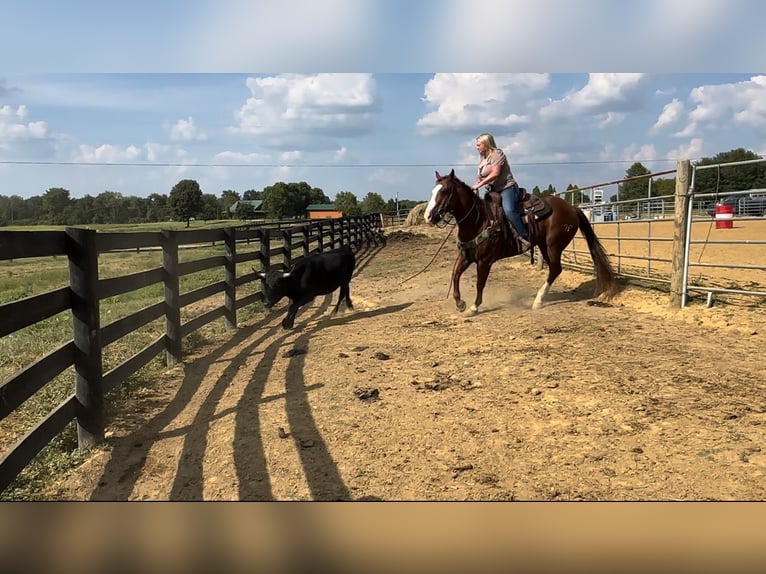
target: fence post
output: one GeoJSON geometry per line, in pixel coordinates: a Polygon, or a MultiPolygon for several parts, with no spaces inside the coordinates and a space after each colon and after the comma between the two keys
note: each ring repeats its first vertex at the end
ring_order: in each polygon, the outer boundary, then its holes
{"type": "Polygon", "coordinates": [[[336,219],[332,218],[329,222],[330,230],[330,249],[334,249],[336,246],[336,239],[335,241],[336,233],[336,219]]]}
{"type": "Polygon", "coordinates": [[[287,230],[282,230],[283,244],[283,255],[284,269],[289,270],[292,265],[292,228],[285,229],[287,230]]]}
{"type": "Polygon", "coordinates": [[[309,238],[310,224],[305,224],[302,231],[303,235],[303,257],[307,257],[309,253],[309,238]]]}
{"type": "Polygon", "coordinates": [[[318,249],[320,253],[324,251],[324,224],[323,220],[319,220],[317,224],[318,226],[318,249]]]}
{"type": "Polygon", "coordinates": [[[169,368],[182,361],[182,340],[180,310],[180,288],[178,270],[179,265],[178,242],[178,237],[176,232],[172,230],[162,230],[163,265],[164,271],[163,275],[165,304],[166,330],[167,345],[166,350],[166,363],[169,368]]]}
{"type": "Polygon", "coordinates": [[[685,265],[685,249],[687,238],[687,226],[689,215],[688,211],[690,166],[690,160],[678,160],[677,165],[675,191],[674,232],[672,248],[672,266],[670,284],[670,306],[676,308],[680,308],[682,304],[683,292],[683,277],[685,265]]]}
{"type": "Polygon", "coordinates": [[[225,254],[225,272],[224,276],[225,288],[224,298],[225,316],[225,321],[228,329],[235,329],[237,325],[236,308],[236,228],[230,227],[224,230],[225,238],[224,242],[225,254]]]}
{"type": "Polygon", "coordinates": [[[259,229],[260,237],[260,247],[261,271],[266,271],[271,267],[270,256],[270,234],[268,228],[259,229]]]}
{"type": "Polygon", "coordinates": [[[98,292],[98,255],[96,243],[96,230],[66,228],[73,324],[73,341],[76,349],[74,362],[78,446],[84,449],[91,448],[104,440],[104,419],[102,375],[102,348],[100,338],[100,312],[98,292]]]}

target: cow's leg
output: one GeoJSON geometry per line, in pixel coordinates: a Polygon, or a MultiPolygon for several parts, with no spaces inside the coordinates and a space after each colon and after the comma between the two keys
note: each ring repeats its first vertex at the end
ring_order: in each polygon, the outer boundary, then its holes
{"type": "Polygon", "coordinates": [[[466,270],[470,263],[461,253],[459,253],[455,263],[452,279],[453,289],[453,295],[458,311],[463,312],[466,307],[466,303],[461,298],[459,286],[461,274],[466,270]]]}
{"type": "Polygon", "coordinates": [[[312,298],[303,298],[294,300],[290,303],[286,317],[283,319],[282,324],[283,328],[287,329],[291,329],[293,327],[296,316],[300,308],[306,304],[313,300],[313,296],[312,298]]]}
{"type": "Polygon", "coordinates": [[[475,315],[478,311],[483,299],[483,293],[491,267],[491,263],[483,262],[479,262],[477,265],[477,279],[476,296],[474,304],[468,309],[468,314],[475,315]]]}
{"type": "Polygon", "coordinates": [[[338,300],[334,309],[331,314],[331,317],[337,313],[342,302],[345,300],[346,304],[346,308],[353,310],[353,306],[350,299],[349,291],[350,291],[348,282],[340,285],[340,290],[338,300]]]}
{"type": "Polygon", "coordinates": [[[347,311],[348,310],[353,310],[353,304],[350,298],[350,287],[349,283],[346,283],[341,286],[341,296],[345,301],[347,311]],[[344,294],[345,291],[345,296],[344,294]]]}

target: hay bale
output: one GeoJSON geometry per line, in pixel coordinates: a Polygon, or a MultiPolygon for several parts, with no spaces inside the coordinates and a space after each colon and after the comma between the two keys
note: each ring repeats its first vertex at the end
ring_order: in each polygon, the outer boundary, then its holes
{"type": "Polygon", "coordinates": [[[408,214],[404,224],[405,226],[409,226],[420,225],[425,223],[424,218],[424,213],[427,206],[429,202],[426,202],[415,205],[408,214]]]}

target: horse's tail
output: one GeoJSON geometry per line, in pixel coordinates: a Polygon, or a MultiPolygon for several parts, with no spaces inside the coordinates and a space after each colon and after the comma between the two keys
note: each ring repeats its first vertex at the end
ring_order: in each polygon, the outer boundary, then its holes
{"type": "Polygon", "coordinates": [[[591,256],[593,261],[596,274],[596,288],[594,296],[603,294],[605,299],[610,300],[615,295],[616,289],[616,284],[615,275],[606,252],[596,235],[594,230],[590,223],[588,218],[581,209],[576,208],[579,222],[579,227],[587,242],[591,256]]]}

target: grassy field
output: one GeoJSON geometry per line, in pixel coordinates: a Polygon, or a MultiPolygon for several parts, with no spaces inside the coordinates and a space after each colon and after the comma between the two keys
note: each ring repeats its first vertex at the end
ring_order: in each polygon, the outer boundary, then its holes
{"type": "MultiPolygon", "coordinates": [[[[0,381],[4,381],[17,372],[72,338],[72,315],[67,311],[35,324],[0,339],[0,381]]],[[[69,282],[67,258],[59,256],[0,261],[0,304],[25,298],[66,286],[69,282]]],[[[46,385],[15,412],[0,422],[0,452],[5,452],[56,406],[74,391],[74,371],[70,368],[46,385]]],[[[4,493],[0,493],[0,499],[31,499],[47,476],[78,461],[82,454],[77,450],[76,427],[72,422],[65,432],[50,444],[4,493]]],[[[162,283],[100,301],[100,318],[102,327],[162,300],[165,294],[162,283]]],[[[162,266],[162,252],[158,250],[143,250],[99,255],[99,277],[103,279],[121,276],[162,266]]],[[[118,365],[165,332],[164,317],[138,329],[103,349],[104,372],[118,365]]],[[[165,368],[165,358],[163,353],[107,396],[107,417],[120,406],[121,401],[142,386],[151,385],[157,373],[165,368]]],[[[223,266],[180,277],[180,286],[182,294],[225,279],[223,266]]],[[[228,335],[222,318],[185,337],[184,342],[185,353],[201,344],[228,335]]],[[[182,323],[223,303],[223,294],[218,294],[182,309],[182,323]]],[[[223,244],[180,250],[179,261],[184,262],[224,254],[223,244]]],[[[169,228],[166,224],[134,226],[97,226],[102,231],[145,231],[169,228]]],[[[243,322],[262,311],[259,305],[252,305],[238,311],[238,320],[243,322]]],[[[238,246],[238,252],[257,250],[260,246],[255,242],[238,246]]],[[[238,298],[251,293],[258,285],[238,287],[238,298]]],[[[238,266],[237,275],[251,272],[250,264],[238,266]]],[[[213,227],[213,223],[192,222],[194,227],[213,227]]],[[[228,226],[233,222],[217,222],[228,226]]],[[[178,229],[185,228],[185,224],[178,224],[178,229]]]]}

